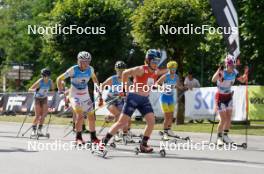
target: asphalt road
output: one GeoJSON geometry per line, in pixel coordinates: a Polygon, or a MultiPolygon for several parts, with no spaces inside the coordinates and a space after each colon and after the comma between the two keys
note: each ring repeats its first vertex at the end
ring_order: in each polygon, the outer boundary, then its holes
{"type": "MultiPolygon", "coordinates": [[[[51,139],[42,138],[37,141],[28,138],[30,132],[23,137],[16,138],[17,132],[21,124],[14,123],[0,122],[0,170],[2,174],[58,174],[86,173],[95,174],[95,173],[102,174],[139,174],[144,173],[152,174],[161,173],[196,174],[207,174],[212,173],[217,174],[230,173],[235,174],[264,173],[264,136],[249,136],[248,141],[248,150],[240,148],[226,149],[220,148],[216,149],[212,143],[212,146],[197,144],[209,140],[210,135],[202,133],[178,133],[182,136],[190,136],[192,141],[188,149],[187,144],[180,144],[184,141],[178,141],[177,147],[172,141],[168,147],[171,148],[166,150],[166,157],[162,158],[159,154],[160,144],[158,132],[154,132],[153,136],[150,143],[154,146],[157,153],[149,154],[143,154],[135,155],[134,150],[137,144],[130,144],[128,145],[118,144],[116,149],[110,148],[105,159],[99,156],[91,154],[90,150],[70,148],[71,140],[74,140],[74,133],[64,138],[62,137],[67,133],[66,126],[55,125],[51,125],[50,129],[51,139]]],[[[230,135],[236,142],[240,143],[244,142],[244,136],[238,135],[230,135]]],[[[31,126],[27,123],[23,128],[22,133],[31,126]]],[[[133,130],[133,133],[140,134],[143,130],[133,130]]],[[[89,135],[84,135],[85,139],[88,139],[89,135]]],[[[215,142],[215,137],[212,138],[215,142]]],[[[140,140],[135,138],[136,141],[140,140]]]]}

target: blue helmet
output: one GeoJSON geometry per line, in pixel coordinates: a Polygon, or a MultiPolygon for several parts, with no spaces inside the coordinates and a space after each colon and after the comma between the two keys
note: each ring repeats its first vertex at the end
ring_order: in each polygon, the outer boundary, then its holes
{"type": "Polygon", "coordinates": [[[151,60],[155,60],[153,59],[157,60],[160,60],[161,56],[161,55],[160,51],[159,51],[155,49],[149,49],[146,54],[145,59],[146,63],[149,64],[151,60]]]}

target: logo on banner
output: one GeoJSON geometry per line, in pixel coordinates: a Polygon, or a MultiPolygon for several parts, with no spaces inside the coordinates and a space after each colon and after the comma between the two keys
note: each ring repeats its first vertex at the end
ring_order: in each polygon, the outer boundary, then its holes
{"type": "Polygon", "coordinates": [[[250,103],[253,104],[264,104],[264,98],[250,98],[250,103]]]}
{"type": "Polygon", "coordinates": [[[23,104],[23,102],[25,102],[27,97],[25,96],[17,96],[13,97],[11,95],[8,99],[7,106],[6,105],[6,110],[11,110],[11,111],[13,110],[15,106],[22,106],[23,104]]]}
{"type": "Polygon", "coordinates": [[[213,109],[214,107],[214,100],[215,92],[206,92],[204,93],[200,92],[200,91],[195,94],[195,103],[194,108],[197,110],[204,108],[207,109],[213,109]],[[205,95],[203,97],[202,93],[203,94],[205,95]]]}

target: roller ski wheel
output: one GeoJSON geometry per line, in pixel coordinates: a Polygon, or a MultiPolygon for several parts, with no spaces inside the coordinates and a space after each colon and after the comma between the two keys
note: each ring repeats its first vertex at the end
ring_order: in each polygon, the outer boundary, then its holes
{"type": "Polygon", "coordinates": [[[87,144],[82,140],[77,139],[76,141],[75,139],[75,145],[76,149],[78,147],[83,147],[87,144]]]}
{"type": "Polygon", "coordinates": [[[161,149],[159,152],[161,157],[166,157],[166,153],[165,149],[161,149]]]}
{"type": "Polygon", "coordinates": [[[244,149],[247,149],[248,148],[247,143],[238,144],[234,143],[232,144],[236,146],[236,147],[240,147],[244,149]]]}
{"type": "Polygon", "coordinates": [[[159,131],[159,135],[162,136],[164,135],[164,132],[163,131],[159,131]]]}
{"type": "Polygon", "coordinates": [[[115,148],[116,148],[116,145],[113,141],[111,144],[110,142],[110,147],[115,148]]]}
{"type": "Polygon", "coordinates": [[[247,149],[247,143],[242,143],[241,145],[243,149],[247,149]]]}
{"type": "Polygon", "coordinates": [[[88,149],[92,149],[92,145],[93,146],[91,142],[89,141],[88,140],[85,144],[85,147],[88,149]]]}
{"type": "Polygon", "coordinates": [[[191,140],[189,136],[188,136],[184,138],[185,141],[190,142],[191,140]]]}
{"type": "Polygon", "coordinates": [[[242,145],[241,145],[243,149],[247,149],[248,145],[247,147],[247,143],[242,143],[242,145]]]}
{"type": "Polygon", "coordinates": [[[135,155],[138,155],[140,153],[140,149],[137,147],[134,149],[135,155]]]}
{"type": "Polygon", "coordinates": [[[46,135],[47,139],[51,138],[50,137],[50,134],[48,132],[46,135]]]}

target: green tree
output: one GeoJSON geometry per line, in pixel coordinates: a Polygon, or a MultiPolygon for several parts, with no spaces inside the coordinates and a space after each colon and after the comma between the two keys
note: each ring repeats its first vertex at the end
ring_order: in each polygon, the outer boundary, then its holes
{"type": "Polygon", "coordinates": [[[49,55],[50,51],[56,53],[55,62],[58,62],[61,67],[56,70],[62,72],[72,64],[76,63],[76,57],[79,51],[85,50],[91,52],[93,59],[92,64],[98,72],[99,78],[101,81],[109,75],[109,72],[113,72],[113,65],[116,60],[125,60],[129,54],[132,41],[132,37],[130,35],[130,27],[129,20],[130,11],[125,4],[118,0],[89,0],[85,1],[81,0],[66,0],[64,1],[58,1],[51,13],[50,18],[51,25],[59,24],[63,27],[68,27],[71,25],[76,25],[83,28],[88,27],[105,27],[105,34],[78,34],[74,32],[71,34],[60,34],[49,36],[45,35],[48,47],[50,48],[44,48],[46,49],[44,58],[49,55]]]}
{"type": "Polygon", "coordinates": [[[240,0],[242,1],[238,1],[238,11],[240,27],[240,35],[241,59],[242,63],[248,63],[250,67],[250,83],[253,84],[263,85],[264,77],[263,73],[264,69],[263,56],[264,58],[264,35],[263,31],[264,25],[264,15],[263,11],[264,7],[264,1],[253,0],[249,1],[245,0],[240,0]]]}
{"type": "MultiPolygon", "coordinates": [[[[24,90],[36,79],[39,74],[38,70],[44,66],[46,66],[39,62],[39,58],[41,53],[42,47],[42,40],[41,36],[37,35],[32,35],[28,34],[28,25],[32,25],[39,24],[45,18],[44,14],[49,12],[52,8],[53,0],[41,0],[37,1],[33,0],[19,0],[21,1],[13,0],[3,0],[1,5],[0,12],[0,26],[1,24],[0,33],[0,56],[2,60],[1,62],[2,66],[12,63],[35,63],[34,76],[31,81],[25,81],[21,86],[20,90],[24,90]]],[[[9,86],[9,91],[15,89],[18,85],[10,81],[9,86]]]]}
{"type": "MultiPolygon", "coordinates": [[[[160,26],[179,27],[184,27],[189,24],[195,26],[200,26],[203,22],[204,17],[202,9],[199,5],[198,1],[192,0],[191,1],[185,0],[146,0],[143,5],[138,8],[135,12],[131,19],[132,21],[132,33],[134,37],[136,42],[141,46],[146,49],[151,48],[165,48],[168,52],[170,59],[177,60],[179,67],[179,72],[182,77],[183,73],[184,62],[192,61],[193,57],[188,57],[189,53],[191,53],[199,47],[200,43],[203,39],[204,35],[199,35],[191,34],[187,35],[181,34],[174,35],[170,34],[160,34],[160,26]]],[[[179,104],[179,111],[177,117],[177,123],[181,125],[184,121],[183,108],[183,104],[181,101],[179,104]]]]}

